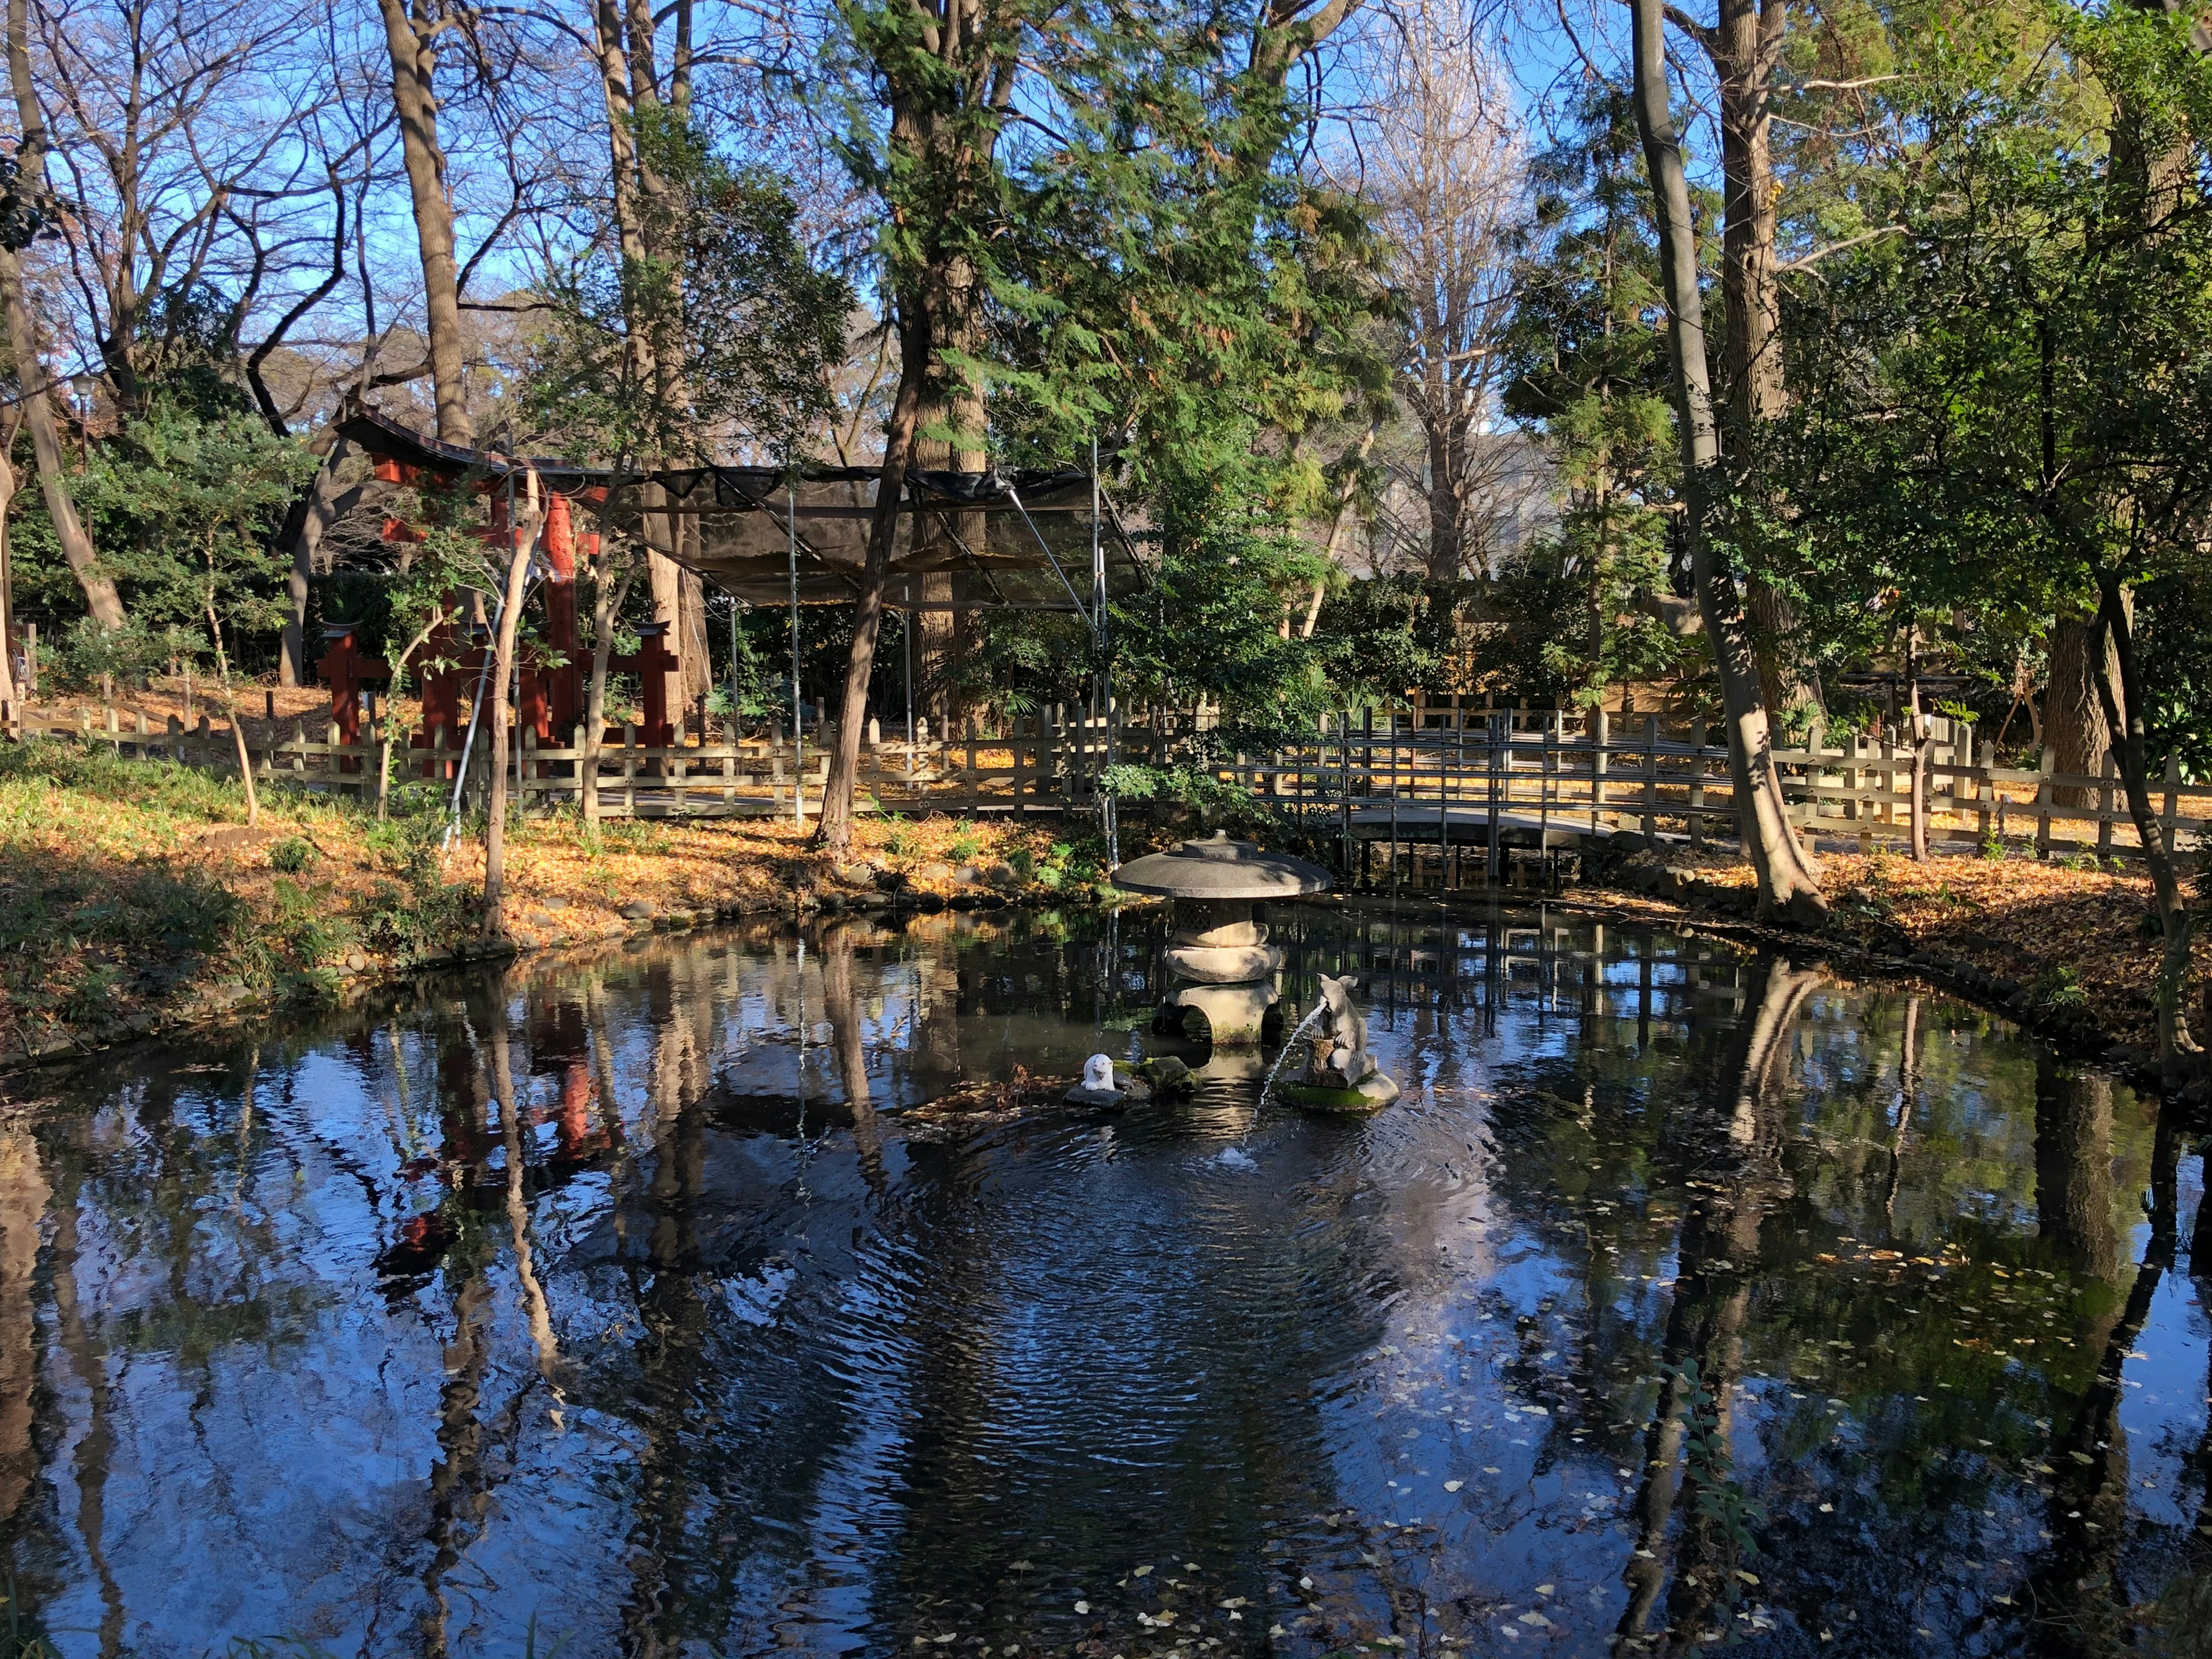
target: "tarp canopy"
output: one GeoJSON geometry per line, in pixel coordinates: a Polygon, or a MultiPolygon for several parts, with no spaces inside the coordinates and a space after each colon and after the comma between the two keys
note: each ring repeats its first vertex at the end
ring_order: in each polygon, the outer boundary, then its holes
{"type": "MultiPolygon", "coordinates": [[[[795,527],[798,597],[802,604],[847,603],[858,594],[880,482],[878,468],[805,468],[793,479],[771,467],[716,466],[623,471],[459,447],[429,440],[374,412],[356,411],[340,423],[338,434],[371,454],[434,473],[470,471],[495,478],[535,470],[548,486],[749,603],[774,605],[791,599],[795,527]]],[[[1094,526],[1092,480],[1086,471],[1000,474],[910,471],[899,503],[886,603],[894,609],[1090,611],[1094,581],[1094,541],[1110,598],[1144,587],[1149,579],[1103,489],[1094,526]]]]}

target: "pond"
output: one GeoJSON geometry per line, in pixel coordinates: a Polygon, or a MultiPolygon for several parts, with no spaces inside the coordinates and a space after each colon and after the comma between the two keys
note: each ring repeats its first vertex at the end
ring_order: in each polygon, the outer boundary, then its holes
{"type": "Polygon", "coordinates": [[[2117,1082],[2068,1066],[1994,1016],[1922,990],[1555,909],[1444,911],[1434,903],[1277,910],[1288,995],[1309,1003],[1317,973],[1359,972],[1376,1053],[1405,1094],[1369,1120],[1260,1104],[1255,1061],[1212,1066],[1194,1100],[947,1125],[916,1110],[965,1082],[1074,1075],[1091,1051],[1143,1052],[1164,937],[1158,916],[1003,913],[699,933],[580,958],[430,980],[377,1005],[193,1045],[136,1047],[59,1077],[0,1127],[0,1505],[21,1615],[64,1654],[190,1655],[287,1638],[334,1654],[1204,1654],[1681,1652],[1737,1636],[1772,1654],[2203,1652],[2212,1623],[2207,1316],[2212,1243],[2194,1137],[2117,1082]]]}

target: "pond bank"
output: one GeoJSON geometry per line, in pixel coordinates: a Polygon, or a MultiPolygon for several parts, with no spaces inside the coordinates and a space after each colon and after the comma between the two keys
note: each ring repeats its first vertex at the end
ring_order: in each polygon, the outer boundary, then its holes
{"type": "MultiPolygon", "coordinates": [[[[344,997],[352,988],[444,963],[588,944],[748,915],[1097,900],[1100,872],[1066,826],[862,817],[850,860],[833,866],[793,823],[762,819],[610,822],[594,841],[566,818],[526,822],[510,840],[507,941],[480,942],[481,848],[464,839],[441,852],[442,819],[420,812],[381,824],[348,803],[270,791],[253,830],[234,785],[186,769],[108,758],[51,744],[0,748],[0,1073],[244,1013],[294,996],[344,997]]],[[[1822,864],[1833,911],[1826,930],[1810,938],[1750,922],[1751,872],[1711,854],[1631,858],[1599,884],[1570,890],[1570,904],[1662,924],[1696,923],[1759,942],[1836,951],[1885,971],[1917,974],[2018,1019],[2069,1048],[2148,1078],[2158,940],[2142,931],[2149,887],[2142,877],[2031,860],[1942,859],[1923,866],[1894,856],[1830,855],[1822,864]]],[[[2212,976],[2212,935],[2197,941],[2201,975],[2212,976]]]]}
{"type": "Polygon", "coordinates": [[[443,817],[418,809],[381,823],[349,803],[267,789],[258,826],[248,827],[243,797],[231,781],[166,763],[126,761],[52,743],[0,746],[0,1073],[237,1015],[296,997],[341,997],[351,988],[441,963],[610,939],[720,920],[822,908],[1000,906],[1014,898],[1090,897],[1097,875],[1059,827],[860,818],[849,859],[835,862],[807,845],[808,829],[769,819],[607,822],[595,838],[572,819],[530,819],[508,838],[507,941],[481,940],[482,847],[464,836],[445,848],[443,817]]]}
{"type": "MultiPolygon", "coordinates": [[[[1753,921],[1753,877],[1748,867],[1711,854],[1632,858],[1611,873],[1604,902],[1673,926],[1690,922],[1771,945],[1806,940],[1864,960],[1887,971],[1917,975],[1954,994],[1996,1009],[2063,1048],[2106,1062],[2146,1085],[2156,1084],[2154,992],[2161,944],[2145,925],[2152,906],[2148,877],[2094,866],[2095,861],[1943,857],[1923,865],[1880,853],[1824,856],[1821,869],[1832,913],[1824,930],[1811,935],[1753,921]]],[[[2201,927],[2193,943],[2198,988],[2188,1008],[2201,1037],[2212,1019],[2212,939],[2201,927]]],[[[2201,1067],[2191,1086],[2206,1085],[2201,1067]]]]}

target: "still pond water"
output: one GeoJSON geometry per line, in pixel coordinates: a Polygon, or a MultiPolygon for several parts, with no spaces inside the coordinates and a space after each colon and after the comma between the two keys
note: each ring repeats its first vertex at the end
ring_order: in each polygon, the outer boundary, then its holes
{"type": "Polygon", "coordinates": [[[1413,908],[1282,911],[1286,990],[1303,1006],[1320,971],[1363,973],[1376,1052],[1406,1093],[1364,1122],[1261,1105],[1249,1066],[1218,1066],[1194,1102],[947,1126],[916,1110],[967,1082],[1074,1074],[1091,1051],[1143,1052],[1161,939],[1157,920],[1006,914],[699,935],[581,961],[435,981],[391,1004],[191,1047],[141,1047],[64,1079],[0,1127],[0,1515],[21,1610],[65,1655],[191,1655],[289,1637],[336,1655],[890,1654],[1679,1653],[1729,1633],[1773,1655],[2203,1653],[2212,1640],[2207,1318],[2212,1240],[2194,1133],[2103,1076],[2069,1070],[2001,1021],[1933,994],[1580,916],[1413,908]]]}

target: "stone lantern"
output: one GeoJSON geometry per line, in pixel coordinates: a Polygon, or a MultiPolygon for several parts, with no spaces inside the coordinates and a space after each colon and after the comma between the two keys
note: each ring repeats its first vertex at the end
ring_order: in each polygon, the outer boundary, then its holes
{"type": "Polygon", "coordinates": [[[1162,1014],[1184,1019],[1193,1009],[1203,1016],[1217,1048],[1257,1045],[1267,1012],[1279,999],[1273,978],[1282,963],[1282,951],[1267,942],[1267,927],[1252,919],[1254,903],[1321,892],[1331,885],[1328,873],[1319,866],[1215,832],[1211,837],[1185,841],[1169,851],[1140,857],[1120,866],[1112,880],[1124,890],[1173,898],[1175,928],[1165,961],[1182,984],[1168,995],[1162,1014]]]}

